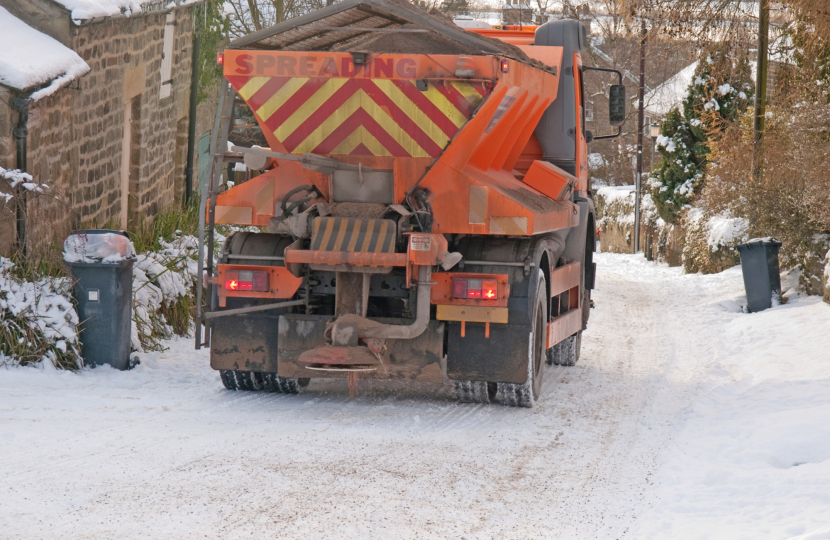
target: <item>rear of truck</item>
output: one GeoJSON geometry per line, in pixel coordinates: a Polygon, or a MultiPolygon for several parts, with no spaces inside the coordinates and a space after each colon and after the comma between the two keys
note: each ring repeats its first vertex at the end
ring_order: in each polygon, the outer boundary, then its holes
{"type": "Polygon", "coordinates": [[[220,194],[210,185],[208,232],[217,224],[258,227],[261,232],[241,231],[228,237],[206,279],[212,309],[198,317],[205,323],[212,363],[228,389],[297,392],[313,378],[346,377],[354,394],[359,378],[402,379],[455,385],[459,400],[531,407],[540,394],[545,362],[572,365],[578,360],[581,334],[587,323],[594,277],[594,210],[588,179],[580,53],[584,45],[584,28],[574,20],[536,32],[538,45],[498,46],[491,40],[442,26],[398,4],[371,0],[347,0],[289,24],[285,23],[234,43],[224,54],[224,74],[235,91],[253,110],[270,148],[232,148],[261,174],[220,194]],[[374,36],[397,29],[419,50],[418,39],[436,35],[462,43],[454,54],[370,52],[365,43],[342,50],[356,34],[374,36]]]}

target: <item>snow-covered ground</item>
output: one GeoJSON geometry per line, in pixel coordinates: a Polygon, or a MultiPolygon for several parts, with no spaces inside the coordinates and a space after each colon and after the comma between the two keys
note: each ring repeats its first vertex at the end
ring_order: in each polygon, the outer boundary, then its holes
{"type": "Polygon", "coordinates": [[[758,314],[744,314],[740,268],[709,276],[690,275],[628,255],[600,254],[595,308],[577,367],[548,367],[541,402],[533,410],[456,404],[448,387],[361,383],[361,397],[350,403],[344,381],[315,382],[300,396],[225,391],[208,364],[207,351],[194,351],[190,340],[172,341],[168,353],[143,355],[140,367],[124,373],[105,368],[73,373],[33,368],[0,368],[0,538],[482,538],[708,538],[830,539],[830,307],[814,298],[802,298],[758,314]]]}

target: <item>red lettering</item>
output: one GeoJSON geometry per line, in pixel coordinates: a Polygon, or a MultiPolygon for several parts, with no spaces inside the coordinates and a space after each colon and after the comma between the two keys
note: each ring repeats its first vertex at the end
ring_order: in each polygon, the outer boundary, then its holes
{"type": "Polygon", "coordinates": [[[258,74],[263,74],[265,70],[274,66],[276,62],[275,58],[268,54],[261,54],[257,56],[257,68],[256,70],[258,74]]]}
{"type": "Polygon", "coordinates": [[[353,77],[356,73],[356,69],[351,58],[343,58],[341,65],[341,75],[344,77],[353,77]]]}
{"type": "Polygon", "coordinates": [[[241,54],[236,57],[237,68],[236,72],[243,75],[251,73],[253,69],[253,65],[251,61],[253,57],[249,54],[241,54]]]}
{"type": "Polygon", "coordinates": [[[415,66],[416,62],[411,59],[403,59],[398,62],[396,68],[397,73],[399,77],[404,78],[411,79],[415,78],[416,74],[415,66]]]}
{"type": "Polygon", "coordinates": [[[297,59],[295,57],[287,56],[279,56],[278,59],[277,74],[282,75],[295,76],[295,67],[297,63],[297,59]]]}
{"type": "Polygon", "coordinates": [[[321,69],[319,73],[320,76],[324,75],[328,75],[337,77],[339,74],[335,61],[330,57],[328,57],[323,60],[321,69]]]}
{"type": "Polygon", "coordinates": [[[376,59],[371,62],[375,65],[374,74],[375,77],[385,77],[392,78],[394,75],[393,59],[376,59]]]}
{"type": "Polygon", "coordinates": [[[311,57],[305,56],[300,58],[300,63],[299,72],[300,76],[312,76],[314,73],[314,64],[316,61],[316,57],[312,56],[311,57]]]}

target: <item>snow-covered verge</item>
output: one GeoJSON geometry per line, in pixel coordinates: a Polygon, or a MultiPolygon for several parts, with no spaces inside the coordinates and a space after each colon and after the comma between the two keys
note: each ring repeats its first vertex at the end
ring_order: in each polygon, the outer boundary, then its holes
{"type": "Polygon", "coordinates": [[[0,366],[34,364],[42,362],[57,367],[74,369],[81,366],[80,347],[77,333],[78,317],[71,301],[71,281],[65,278],[43,277],[33,282],[13,275],[14,265],[10,259],[0,257],[0,366]]]}
{"type": "MultiPolygon", "coordinates": [[[[198,241],[196,237],[177,232],[169,242],[159,239],[160,250],[144,252],[136,256],[131,243],[119,235],[88,235],[89,243],[66,239],[64,257],[69,262],[114,262],[123,258],[133,258],[131,349],[140,352],[165,349],[164,341],[176,334],[184,335],[190,332],[197,270],[198,241]],[[99,239],[110,236],[121,241],[116,248],[121,252],[111,252],[111,247],[99,239]]],[[[83,365],[78,316],[73,304],[71,278],[42,276],[30,281],[14,276],[12,260],[0,257],[0,365],[41,364],[64,369],[78,369],[83,365]]],[[[225,238],[217,234],[218,242],[225,238]]]]}
{"type": "Polygon", "coordinates": [[[184,319],[189,320],[194,300],[194,286],[197,281],[197,269],[198,239],[191,235],[182,235],[178,232],[169,243],[159,239],[162,249],[157,252],[149,251],[138,255],[133,270],[133,317],[131,345],[134,351],[159,350],[164,347],[162,340],[171,338],[173,334],[183,334],[189,332],[190,326],[175,328],[171,320],[171,312],[178,308],[184,311],[184,319]]]}
{"type": "Polygon", "coordinates": [[[26,90],[47,85],[31,94],[31,99],[37,100],[52,94],[62,86],[87,73],[91,69],[79,55],[53,38],[36,30],[14,16],[4,8],[0,6],[0,26],[3,30],[0,34],[0,50],[3,54],[0,58],[0,83],[18,90],[26,90]]]}
{"type": "Polygon", "coordinates": [[[781,538],[830,539],[830,430],[827,426],[830,410],[830,309],[818,296],[795,298],[788,303],[754,314],[743,313],[740,266],[716,275],[700,277],[689,282],[708,288],[713,283],[731,283],[735,296],[697,306],[700,316],[707,319],[706,348],[700,348],[702,391],[678,419],[681,428],[662,455],[659,472],[655,475],[633,530],[635,538],[702,539],[781,538]]]}
{"type": "MultiPolygon", "coordinates": [[[[735,246],[748,238],[746,232],[749,224],[744,219],[721,215],[711,215],[697,208],[689,208],[683,212],[678,224],[669,224],[659,217],[656,207],[650,194],[644,194],[641,200],[641,227],[640,248],[648,258],[667,263],[672,266],[683,265],[687,273],[718,273],[741,262],[735,246]]],[[[602,252],[631,253],[633,248],[635,209],[634,186],[610,186],[598,189],[596,193],[598,224],[601,234],[602,252]]]]}

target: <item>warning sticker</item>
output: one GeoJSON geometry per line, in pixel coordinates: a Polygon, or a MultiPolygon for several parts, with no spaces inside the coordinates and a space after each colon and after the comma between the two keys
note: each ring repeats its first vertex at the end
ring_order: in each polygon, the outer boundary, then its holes
{"type": "Polygon", "coordinates": [[[410,249],[413,251],[431,251],[431,236],[422,236],[414,235],[410,237],[410,249]]]}

